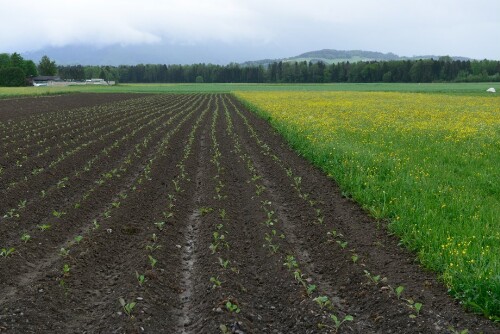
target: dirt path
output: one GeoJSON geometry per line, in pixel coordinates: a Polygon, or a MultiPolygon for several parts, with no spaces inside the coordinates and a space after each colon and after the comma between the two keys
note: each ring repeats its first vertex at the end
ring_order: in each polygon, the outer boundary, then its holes
{"type": "MultiPolygon", "coordinates": [[[[446,294],[446,290],[433,276],[419,267],[413,255],[400,248],[396,239],[388,235],[382,225],[369,218],[355,203],[345,198],[328,178],[294,153],[269,126],[228,95],[193,95],[128,96],[125,105],[116,100],[95,109],[69,109],[72,103],[62,104],[58,113],[37,113],[10,121],[21,130],[38,128],[63,136],[70,131],[77,140],[66,147],[54,148],[54,152],[65,153],[87,141],[85,149],[50,169],[47,165],[56,154],[45,157],[28,154],[26,161],[39,161],[44,168],[37,177],[15,165],[7,163],[0,181],[7,186],[17,179],[19,184],[0,190],[2,210],[15,216],[0,219],[0,247],[15,247],[14,253],[0,260],[0,333],[314,333],[456,333],[466,329],[471,333],[499,333],[500,328],[485,319],[465,312],[446,294]],[[106,136],[120,118],[115,116],[113,105],[125,107],[121,130],[106,136]],[[52,126],[49,119],[69,111],[66,129],[52,126]],[[85,132],[102,127],[100,140],[89,142],[85,132]],[[107,121],[95,122],[101,112],[111,114],[107,121]],[[345,322],[336,327],[332,315],[345,322]],[[83,126],[77,119],[88,116],[89,120],[83,126]],[[32,237],[26,242],[20,239],[24,233],[32,237]],[[56,186],[66,177],[66,187],[56,186]],[[44,231],[38,227],[45,224],[51,227],[44,231]],[[26,199],[25,208],[17,205],[26,199]]],[[[18,140],[26,147],[37,144],[20,136],[18,140]]],[[[8,126],[0,125],[0,138],[7,136],[8,126]]],[[[50,147],[58,141],[46,141],[50,147]]]]}

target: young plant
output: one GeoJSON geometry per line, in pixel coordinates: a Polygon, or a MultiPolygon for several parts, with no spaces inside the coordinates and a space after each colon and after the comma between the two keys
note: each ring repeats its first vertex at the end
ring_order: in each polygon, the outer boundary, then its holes
{"type": "Polygon", "coordinates": [[[319,296],[313,299],[320,307],[322,309],[326,308],[331,306],[331,303],[328,297],[326,296],[319,296]]]}
{"type": "Polygon", "coordinates": [[[365,276],[369,278],[371,281],[377,285],[380,281],[381,278],[380,275],[373,276],[371,273],[366,270],[364,270],[365,276]]]}
{"type": "Polygon", "coordinates": [[[311,296],[314,291],[316,290],[317,286],[313,284],[309,284],[306,289],[306,292],[308,296],[311,296]]]}
{"type": "Polygon", "coordinates": [[[52,213],[54,217],[60,218],[67,213],[65,212],[55,210],[54,209],[52,213]]]}
{"type": "Polygon", "coordinates": [[[421,308],[422,308],[423,304],[418,302],[414,304],[413,307],[416,312],[416,315],[410,315],[411,319],[412,318],[419,316],[421,308]]]}
{"type": "Polygon", "coordinates": [[[51,225],[49,224],[43,224],[41,225],[37,225],[37,226],[41,231],[45,231],[49,229],[50,229],[51,225]]]}
{"type": "Polygon", "coordinates": [[[337,240],[337,243],[342,247],[340,248],[345,249],[348,243],[347,241],[341,242],[343,241],[337,240]]]}
{"type": "Polygon", "coordinates": [[[31,238],[31,236],[29,234],[25,233],[21,236],[21,240],[25,243],[27,243],[31,238]]]}
{"type": "Polygon", "coordinates": [[[331,313],[330,318],[334,323],[335,329],[337,332],[338,330],[343,323],[347,321],[353,321],[354,317],[350,315],[346,315],[342,320],[339,320],[333,313],[332,315],[331,313]]]}
{"type": "Polygon", "coordinates": [[[226,210],[224,209],[220,209],[219,211],[219,215],[222,220],[225,220],[226,218],[226,210]]]}
{"type": "Polygon", "coordinates": [[[154,223],[154,224],[160,231],[163,230],[164,227],[166,223],[167,222],[162,221],[158,222],[154,223]]]}
{"type": "Polygon", "coordinates": [[[285,266],[290,270],[297,268],[298,268],[298,264],[294,256],[290,255],[287,255],[286,260],[286,262],[282,264],[285,266]]]}
{"type": "Polygon", "coordinates": [[[122,298],[120,298],[119,301],[121,305],[122,306],[125,313],[130,317],[132,317],[132,312],[137,303],[134,302],[126,303],[124,299],[122,298]]]}
{"type": "Polygon", "coordinates": [[[396,295],[399,300],[404,289],[404,287],[402,286],[398,286],[395,290],[396,295]]]}
{"type": "Polygon", "coordinates": [[[357,254],[353,254],[351,257],[351,261],[352,260],[354,264],[356,264],[359,258],[357,254]]]}
{"type": "Polygon", "coordinates": [[[157,263],[157,260],[150,255],[148,255],[149,261],[152,268],[153,269],[154,269],[157,263]]]}
{"type": "Polygon", "coordinates": [[[140,286],[142,287],[142,286],[145,282],[146,279],[144,274],[139,274],[136,270],[136,277],[140,286]]]}
{"type": "Polygon", "coordinates": [[[11,247],[13,248],[2,248],[0,251],[0,256],[7,257],[11,255],[15,252],[15,248],[11,247]]]}
{"type": "Polygon", "coordinates": [[[79,235],[74,238],[74,239],[76,243],[79,243],[83,240],[83,236],[79,235]]]}
{"type": "Polygon", "coordinates": [[[21,200],[18,205],[18,209],[22,209],[26,207],[27,200],[21,200]]]}
{"type": "Polygon", "coordinates": [[[146,250],[150,251],[151,253],[161,248],[161,245],[157,245],[154,243],[150,245],[148,245],[146,246],[146,250]]]}
{"type": "Polygon", "coordinates": [[[65,257],[69,255],[69,250],[64,249],[66,248],[61,248],[60,251],[60,255],[63,257],[65,257]]]}
{"type": "Polygon", "coordinates": [[[64,264],[63,269],[63,274],[66,278],[67,277],[70,275],[70,266],[68,264],[64,264]]]}
{"type": "Polygon", "coordinates": [[[93,226],[94,231],[95,230],[99,229],[100,225],[95,218],[92,222],[93,226]]]}
{"type": "Polygon", "coordinates": [[[228,266],[230,262],[229,260],[223,260],[223,259],[219,257],[218,259],[220,264],[222,268],[227,269],[228,266]]]}
{"type": "Polygon", "coordinates": [[[231,301],[227,301],[225,307],[226,305],[226,309],[230,312],[240,313],[240,311],[241,311],[239,307],[236,303],[232,303],[231,301]]]}
{"type": "Polygon", "coordinates": [[[215,277],[211,277],[210,280],[211,283],[213,283],[212,288],[212,289],[219,288],[221,287],[221,283],[222,283],[219,279],[215,277]]]}

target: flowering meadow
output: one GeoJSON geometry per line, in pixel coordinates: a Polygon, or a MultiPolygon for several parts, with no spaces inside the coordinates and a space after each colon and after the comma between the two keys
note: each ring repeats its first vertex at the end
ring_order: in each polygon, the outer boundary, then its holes
{"type": "Polygon", "coordinates": [[[389,229],[401,239],[401,243],[417,253],[422,263],[439,274],[453,296],[457,297],[464,305],[493,319],[500,320],[500,98],[492,96],[476,96],[389,92],[276,92],[238,92],[234,94],[264,117],[288,140],[291,146],[338,182],[346,196],[351,196],[376,218],[389,222],[389,229]]]}

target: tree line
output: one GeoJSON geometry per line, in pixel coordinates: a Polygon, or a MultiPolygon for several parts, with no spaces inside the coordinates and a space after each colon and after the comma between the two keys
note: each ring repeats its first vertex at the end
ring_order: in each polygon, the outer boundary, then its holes
{"type": "Polygon", "coordinates": [[[0,86],[14,87],[17,86],[25,86],[29,84],[29,78],[37,76],[38,74],[52,76],[57,73],[57,68],[55,62],[50,60],[51,59],[44,55],[37,66],[32,60],[26,60],[18,53],[9,54],[5,53],[0,53],[0,86]]]}
{"type": "Polygon", "coordinates": [[[265,65],[242,65],[233,63],[226,65],[202,64],[180,65],[148,64],[109,66],[84,66],[80,65],[58,66],[45,55],[36,66],[32,60],[25,60],[17,53],[10,54],[2,53],[0,57],[0,86],[22,86],[28,84],[27,78],[39,75],[58,75],[65,80],[83,80],[96,78],[123,83],[285,83],[375,83],[379,82],[396,83],[452,82],[482,82],[491,81],[500,82],[500,61],[488,60],[455,60],[449,57],[442,57],[438,59],[373,61],[361,62],[343,62],[335,64],[326,64],[322,62],[275,62],[265,65]]]}
{"type": "Polygon", "coordinates": [[[98,78],[124,83],[271,83],[375,83],[379,82],[396,83],[457,82],[480,82],[493,81],[500,82],[500,61],[487,60],[475,61],[454,60],[449,57],[442,57],[437,59],[354,62],[343,62],[336,64],[326,64],[322,62],[274,62],[267,65],[241,65],[232,63],[227,65],[202,64],[182,65],[147,64],[112,66],[58,66],[58,72],[61,78],[79,80],[98,78]]]}

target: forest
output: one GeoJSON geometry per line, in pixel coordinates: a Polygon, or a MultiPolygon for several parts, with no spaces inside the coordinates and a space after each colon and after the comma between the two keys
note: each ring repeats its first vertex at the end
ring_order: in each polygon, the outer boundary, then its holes
{"type": "Polygon", "coordinates": [[[178,65],[154,64],[147,64],[112,66],[93,66],[71,65],[58,66],[45,55],[37,66],[32,60],[25,60],[17,53],[12,54],[0,54],[0,86],[21,86],[29,84],[28,78],[38,75],[58,75],[61,79],[78,81],[95,78],[122,83],[375,83],[379,82],[394,83],[462,82],[500,82],[500,61],[492,60],[455,60],[447,56],[435,59],[346,62],[334,64],[326,64],[320,61],[315,62],[309,61],[282,61],[265,64],[243,64],[231,63],[227,65],[203,64],[178,65]]]}
{"type": "Polygon", "coordinates": [[[449,57],[442,57],[438,59],[358,62],[354,63],[344,62],[329,65],[322,62],[274,62],[267,65],[254,65],[246,66],[234,63],[226,65],[203,64],[181,65],[147,64],[112,66],[58,66],[58,74],[63,79],[81,80],[93,78],[99,78],[116,81],[122,83],[277,83],[340,83],[344,82],[357,83],[392,82],[396,83],[453,82],[500,82],[500,61],[488,60],[454,60],[449,57]]]}

